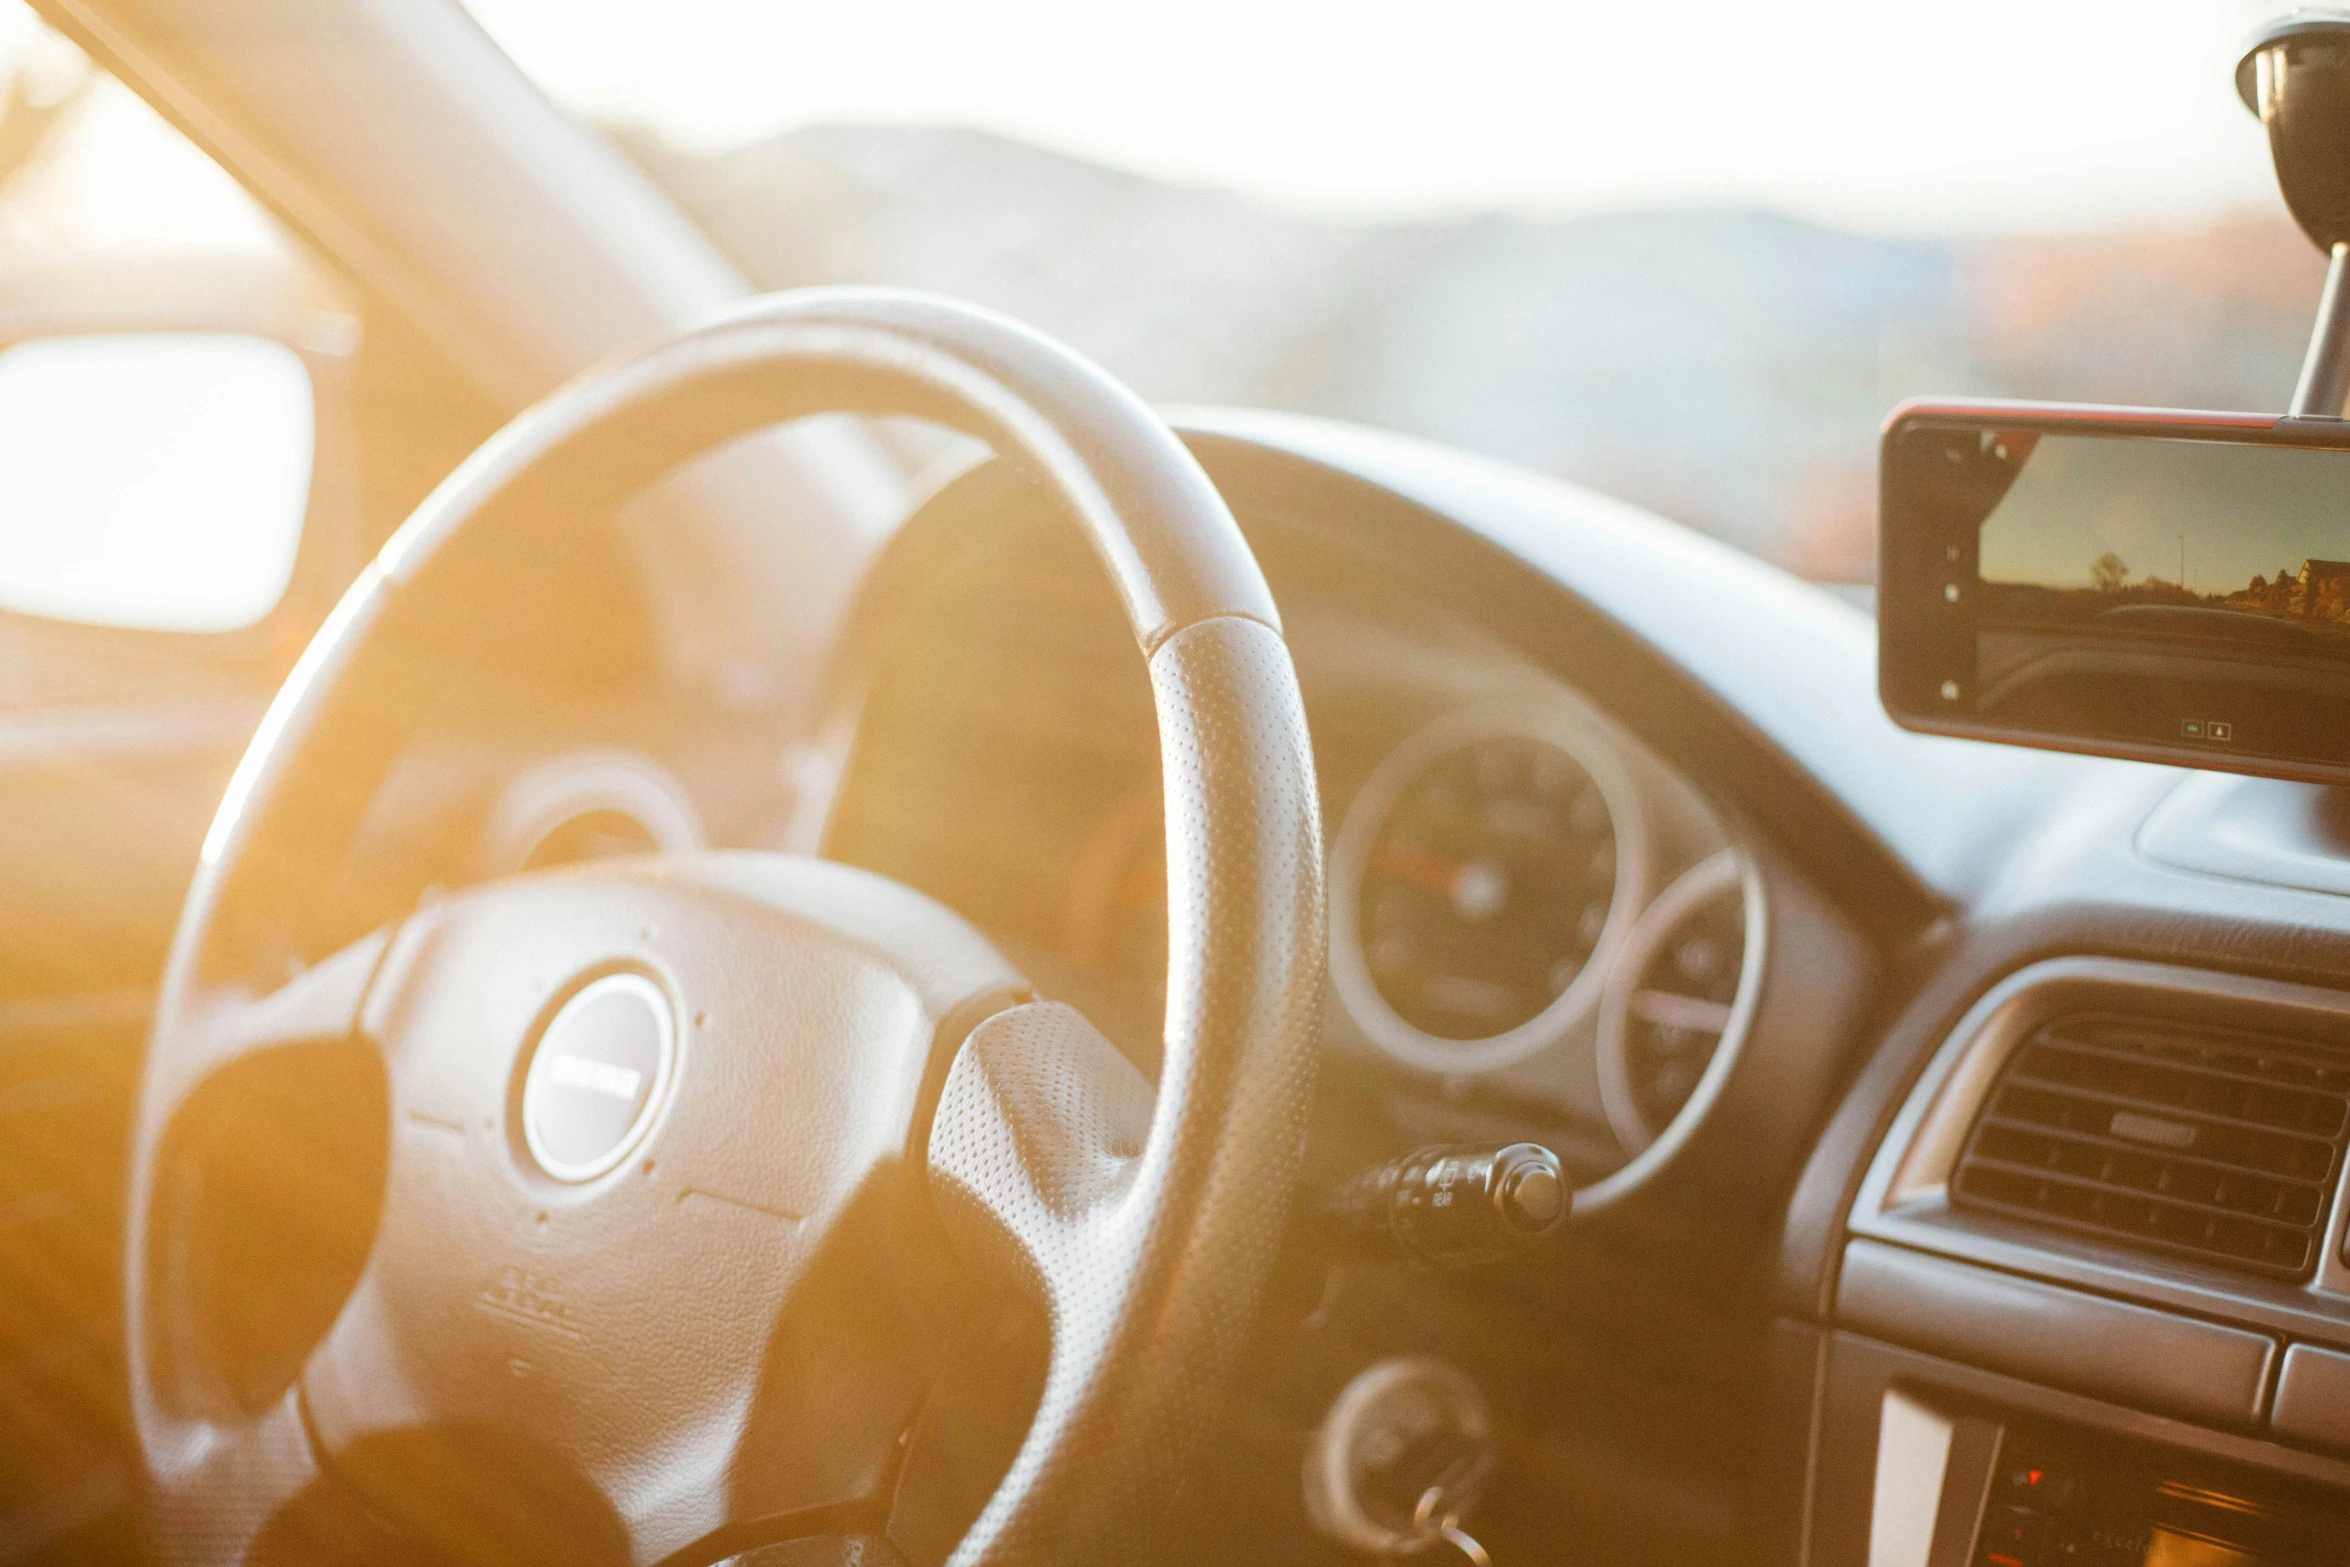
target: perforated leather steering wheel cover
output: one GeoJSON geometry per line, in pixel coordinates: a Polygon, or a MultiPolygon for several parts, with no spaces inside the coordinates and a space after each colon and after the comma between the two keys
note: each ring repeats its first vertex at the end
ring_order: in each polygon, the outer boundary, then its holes
{"type": "MultiPolygon", "coordinates": [[[[601,506],[701,451],[788,417],[841,410],[923,416],[979,436],[1033,468],[1081,521],[1115,583],[1158,692],[1167,790],[1171,925],[1166,1067],[1130,1198],[1147,1216],[1133,1286],[1085,1339],[1100,1344],[1100,1374],[1050,1393],[1018,1464],[956,1558],[966,1562],[1119,1557],[1133,1544],[1139,1511],[1163,1493],[1209,1389],[1238,1340],[1288,1200],[1310,1087],[1323,953],[1320,823],[1302,705],[1270,594],[1221,498],[1174,436],[1128,392],[1079,357],[999,317],[918,295],[829,289],[769,299],[563,389],[503,431],[439,487],[347,593],[275,701],[222,802],[177,934],[158,1013],[155,1050],[168,1051],[210,1000],[236,986],[213,950],[259,830],[300,782],[306,749],[390,603],[460,530],[553,509],[601,506]]],[[[151,1479],[168,1495],[187,1424],[162,1419],[142,1362],[143,1285],[159,1126],[144,1091],[136,1135],[128,1281],[134,1409],[151,1479]]],[[[186,1520],[221,1546],[246,1533],[238,1520],[198,1510],[186,1520]]]]}

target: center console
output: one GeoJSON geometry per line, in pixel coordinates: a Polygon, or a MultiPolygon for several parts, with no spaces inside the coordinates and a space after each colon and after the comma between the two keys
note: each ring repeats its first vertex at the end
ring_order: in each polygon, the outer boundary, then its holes
{"type": "Polygon", "coordinates": [[[2152,964],[2081,958],[2037,963],[1992,989],[1955,1028],[1908,1097],[1864,1179],[1847,1228],[1833,1326],[1818,1345],[1804,1557],[1814,1567],[2297,1567],[2350,1561],[2350,1006],[2337,992],[2152,964]]]}
{"type": "Polygon", "coordinates": [[[2350,1497],[2254,1467],[2078,1426],[1896,1387],[1881,1397],[1869,1544],[1870,1567],[2317,1567],[2340,1562],[2350,1541],[2350,1497]]]}

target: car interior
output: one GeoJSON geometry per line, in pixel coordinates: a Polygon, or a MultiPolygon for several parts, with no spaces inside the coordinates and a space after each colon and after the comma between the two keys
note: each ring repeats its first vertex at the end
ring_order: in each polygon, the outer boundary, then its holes
{"type": "MultiPolygon", "coordinates": [[[[1050,329],[850,260],[767,276],[855,206],[847,179],[776,179],[748,202],[623,118],[591,124],[457,0],[32,0],[1,35],[0,440],[0,1564],[607,1563],[644,1567],[1427,1561],[1858,1567],[2313,1567],[2350,1559],[2350,247],[2350,13],[2295,11],[2200,66],[2273,185],[2308,346],[2286,407],[2211,412],[1905,383],[1866,433],[1867,588],[1829,587],[1630,497],[1374,419],[1143,392],[1050,329]],[[62,126],[136,123],[170,144],[126,222],[213,191],[233,217],[211,249],[103,267],[13,211],[63,179],[62,126]]],[[[920,162],[902,127],[860,144],[868,172],[920,162]]],[[[988,188],[926,162],[984,237],[988,188]]]]}

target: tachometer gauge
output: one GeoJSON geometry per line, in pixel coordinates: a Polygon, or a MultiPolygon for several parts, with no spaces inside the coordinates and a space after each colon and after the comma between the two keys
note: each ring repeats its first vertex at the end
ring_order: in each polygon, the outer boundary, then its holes
{"type": "Polygon", "coordinates": [[[1642,899],[1643,841],[1636,794],[1614,752],[1574,716],[1542,709],[1470,712],[1441,721],[1404,744],[1375,771],[1351,807],[1334,849],[1331,897],[1333,981],[1356,1024],[1379,1046],[1422,1070],[1449,1073],[1488,1070],[1523,1059],[1551,1044],[1591,1012],[1608,958],[1642,899]]]}
{"type": "Polygon", "coordinates": [[[1750,960],[1750,912],[1760,907],[1737,851],[1726,848],[1677,877],[1635,923],[1607,978],[1601,1008],[1597,1062],[1604,1109],[1625,1154],[1638,1155],[1663,1134],[1738,1041],[1758,966],[1750,960]]]}

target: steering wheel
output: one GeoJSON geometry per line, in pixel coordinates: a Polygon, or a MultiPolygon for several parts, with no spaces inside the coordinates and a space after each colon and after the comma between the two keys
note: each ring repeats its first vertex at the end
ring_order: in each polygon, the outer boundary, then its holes
{"type": "Polygon", "coordinates": [[[950,1554],[954,1563],[1113,1561],[1135,1556],[1242,1334],[1288,1207],[1310,1089],[1325,944],[1319,810],[1302,704],[1272,597],[1226,505],[1180,442],[1136,397],[1074,353],[999,316],[916,294],[828,289],[774,296],[556,391],[453,472],[360,575],[281,689],[221,803],[176,935],[135,1114],[126,1280],[130,1391],[154,1546],[167,1561],[321,1560],[366,1539],[467,1559],[696,1563],[791,1539],[775,1561],[893,1560],[881,1523],[941,1360],[973,1353],[970,1297],[1031,1301],[1050,1329],[1042,1396],[1010,1467],[950,1554]],[[307,964],[364,811],[442,681],[495,678],[471,665],[485,571],[526,592],[531,562],[600,510],[702,451],[782,421],[832,410],[922,417],[983,438],[1081,518],[1149,665],[1161,742],[1170,923],[1163,1061],[1155,1090],[1076,1010],[1038,999],[973,926],[914,889],[838,863],[749,851],[611,861],[468,886],[307,964]]]}

